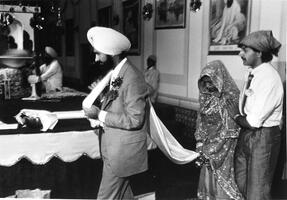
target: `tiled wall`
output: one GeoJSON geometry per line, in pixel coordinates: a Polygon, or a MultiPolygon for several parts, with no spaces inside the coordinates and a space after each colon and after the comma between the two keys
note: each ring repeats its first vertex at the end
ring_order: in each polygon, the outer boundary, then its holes
{"type": "Polygon", "coordinates": [[[197,111],[190,109],[175,106],[161,103],[157,103],[154,107],[157,114],[161,120],[173,135],[179,142],[182,145],[186,148],[193,149],[195,148],[195,142],[194,133],[196,129],[196,125],[197,111]]]}
{"type": "Polygon", "coordinates": [[[197,115],[197,111],[185,108],[178,107],[174,107],[175,111],[175,121],[182,123],[186,128],[185,132],[182,134],[187,137],[193,137],[193,135],[196,129],[196,123],[197,115]]]}

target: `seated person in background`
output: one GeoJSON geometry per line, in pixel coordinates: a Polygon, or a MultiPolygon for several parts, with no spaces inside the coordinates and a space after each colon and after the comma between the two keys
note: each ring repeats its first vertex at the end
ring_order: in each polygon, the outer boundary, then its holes
{"type": "Polygon", "coordinates": [[[152,103],[155,103],[158,95],[159,82],[160,74],[157,68],[156,67],[156,56],[154,55],[150,55],[147,59],[147,68],[144,73],[145,79],[146,83],[147,81],[149,96],[152,103]]]}
{"type": "Polygon", "coordinates": [[[226,68],[221,61],[217,60],[209,63],[203,68],[198,81],[199,93],[200,91],[199,100],[200,107],[199,109],[197,123],[197,128],[195,133],[197,152],[201,153],[204,161],[201,165],[201,169],[198,190],[198,199],[231,199],[242,200],[243,198],[235,182],[234,173],[234,151],[236,146],[240,128],[239,127],[228,113],[226,102],[228,99],[238,105],[239,94],[240,92],[226,68]]]}
{"type": "Polygon", "coordinates": [[[57,55],[56,51],[51,47],[46,46],[48,47],[45,47],[45,51],[43,57],[44,65],[43,63],[40,67],[40,71],[41,75],[40,76],[34,75],[30,75],[28,78],[29,83],[34,84],[38,82],[42,82],[46,93],[58,91],[62,91],[63,73],[62,67],[61,66],[57,59],[56,60],[57,55]]]}

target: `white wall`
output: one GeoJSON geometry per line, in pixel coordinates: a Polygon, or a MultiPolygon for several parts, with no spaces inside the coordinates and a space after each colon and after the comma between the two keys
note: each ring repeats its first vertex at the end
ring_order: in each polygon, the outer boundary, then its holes
{"type": "MultiPolygon", "coordinates": [[[[159,92],[160,92],[159,101],[175,105],[198,109],[198,95],[197,80],[201,70],[209,61],[219,59],[226,65],[239,87],[242,88],[244,75],[248,67],[242,65],[242,61],[238,55],[208,55],[208,51],[209,31],[208,27],[209,21],[209,1],[202,0],[202,6],[199,12],[193,13],[189,8],[190,0],[186,0],[186,27],[177,29],[154,29],[155,5],[155,0],[141,0],[142,8],[147,2],[153,4],[154,10],[152,18],[148,21],[142,21],[141,54],[137,56],[129,56],[129,59],[138,67],[143,71],[146,66],[145,60],[151,54],[157,55],[157,66],[161,73],[161,77],[159,92]]],[[[274,59],[273,63],[280,73],[283,80],[285,79],[286,61],[286,18],[287,0],[250,0],[251,6],[249,20],[250,18],[249,32],[261,29],[271,29],[275,37],[279,39],[282,43],[282,48],[278,58],[274,59]]],[[[106,1],[102,0],[98,0],[98,8],[104,7],[112,4],[112,0],[106,1]]]]}
{"type": "MultiPolygon", "coordinates": [[[[64,76],[72,78],[82,80],[83,76],[83,68],[88,66],[82,66],[81,49],[81,44],[86,44],[88,43],[87,39],[86,34],[92,23],[97,20],[97,4],[95,0],[87,0],[83,1],[78,1],[78,3],[74,3],[71,1],[67,1],[67,5],[64,15],[65,13],[64,19],[73,19],[74,27],[74,40],[68,42],[73,42],[75,49],[75,56],[65,56],[66,48],[62,56],[60,59],[64,67],[64,76]]],[[[65,38],[63,38],[63,47],[65,48],[65,38]]],[[[70,33],[65,33],[68,34],[70,33]]]]}
{"type": "MultiPolygon", "coordinates": [[[[282,28],[282,24],[286,24],[286,16],[285,19],[282,17],[287,15],[284,12],[284,5],[287,2],[283,0],[253,0],[251,6],[250,31],[252,32],[258,30],[272,30],[274,36],[283,43],[281,50],[282,52],[286,51],[286,45],[285,32],[282,28]]],[[[243,66],[242,62],[239,56],[235,56],[207,56],[207,62],[211,60],[217,59],[221,59],[228,68],[232,76],[235,80],[241,90],[244,81],[243,77],[248,67],[243,66]]],[[[274,67],[279,68],[279,63],[281,63],[281,68],[286,68],[286,58],[284,55],[283,57],[275,58],[273,59],[272,63],[274,67]]],[[[285,73],[282,70],[281,73],[285,73]]]]}
{"type": "MultiPolygon", "coordinates": [[[[237,84],[241,89],[244,82],[244,77],[247,67],[243,65],[239,55],[208,55],[208,37],[209,1],[202,1],[202,7],[198,13],[191,12],[187,7],[187,20],[185,29],[171,29],[156,30],[156,45],[155,52],[158,57],[158,67],[161,72],[160,97],[159,101],[181,106],[192,108],[198,108],[197,100],[198,96],[197,80],[201,70],[209,61],[219,59],[226,65],[237,84]]],[[[250,32],[261,29],[269,29],[273,31],[274,36],[283,43],[281,51],[284,55],[273,60],[274,66],[278,68],[279,72],[285,77],[286,57],[284,53],[286,50],[286,13],[283,11],[286,10],[286,1],[282,0],[254,0],[251,2],[250,25],[250,32]],[[281,26],[284,25],[285,29],[281,26]]],[[[189,0],[187,0],[187,5],[189,5],[189,0]]]]}

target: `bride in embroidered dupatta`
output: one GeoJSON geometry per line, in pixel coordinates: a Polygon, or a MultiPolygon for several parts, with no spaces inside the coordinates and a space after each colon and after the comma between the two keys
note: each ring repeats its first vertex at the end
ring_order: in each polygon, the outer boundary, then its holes
{"type": "Polygon", "coordinates": [[[200,174],[200,178],[198,188],[198,198],[203,200],[224,199],[232,199],[241,200],[243,198],[239,191],[234,178],[234,152],[239,132],[239,128],[233,120],[228,114],[226,106],[226,100],[230,99],[238,104],[238,101],[240,92],[234,81],[221,61],[217,60],[209,63],[203,68],[198,81],[199,93],[200,91],[199,99],[200,107],[197,120],[197,129],[195,133],[195,137],[197,142],[197,151],[201,153],[206,158],[206,162],[202,166],[200,174]]]}

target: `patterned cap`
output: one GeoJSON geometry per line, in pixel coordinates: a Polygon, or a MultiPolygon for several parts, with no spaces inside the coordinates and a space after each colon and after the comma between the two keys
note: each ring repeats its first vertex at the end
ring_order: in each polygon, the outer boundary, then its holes
{"type": "Polygon", "coordinates": [[[238,45],[240,47],[245,46],[250,47],[261,52],[268,52],[274,54],[276,57],[278,54],[279,50],[281,46],[281,43],[275,38],[274,38],[271,30],[262,30],[260,31],[252,32],[244,38],[242,40],[238,45]]]}

